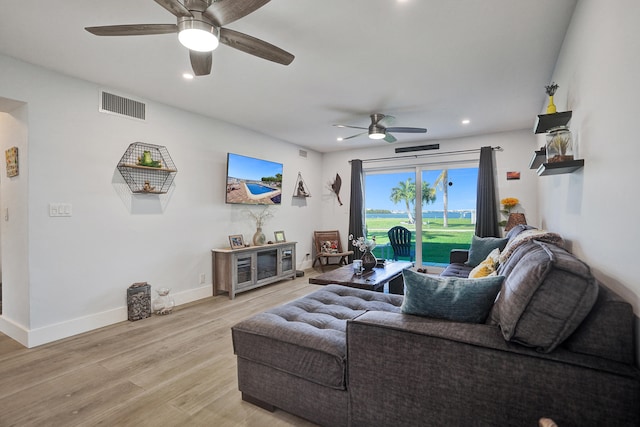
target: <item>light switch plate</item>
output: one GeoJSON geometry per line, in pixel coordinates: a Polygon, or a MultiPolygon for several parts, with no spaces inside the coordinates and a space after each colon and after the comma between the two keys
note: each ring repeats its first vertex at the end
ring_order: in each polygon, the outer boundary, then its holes
{"type": "Polygon", "coordinates": [[[72,216],[72,205],[68,203],[49,203],[49,217],[68,217],[72,216]]]}

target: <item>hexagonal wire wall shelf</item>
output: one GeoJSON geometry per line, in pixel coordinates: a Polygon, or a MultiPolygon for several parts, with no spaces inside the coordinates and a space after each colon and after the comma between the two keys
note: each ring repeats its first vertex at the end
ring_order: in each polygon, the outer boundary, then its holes
{"type": "Polygon", "coordinates": [[[139,142],[135,142],[130,145],[120,160],[117,167],[125,181],[133,193],[152,194],[163,194],[167,193],[174,179],[177,170],[166,148],[161,146],[139,142]]]}

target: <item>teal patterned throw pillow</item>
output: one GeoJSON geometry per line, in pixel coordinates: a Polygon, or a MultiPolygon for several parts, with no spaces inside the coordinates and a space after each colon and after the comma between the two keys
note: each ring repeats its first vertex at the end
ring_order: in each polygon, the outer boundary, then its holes
{"type": "Polygon", "coordinates": [[[402,313],[469,323],[484,323],[489,314],[497,295],[500,291],[504,276],[496,276],[474,279],[467,279],[451,277],[440,277],[425,275],[408,269],[403,271],[405,286],[405,295],[401,309],[402,313]]]}

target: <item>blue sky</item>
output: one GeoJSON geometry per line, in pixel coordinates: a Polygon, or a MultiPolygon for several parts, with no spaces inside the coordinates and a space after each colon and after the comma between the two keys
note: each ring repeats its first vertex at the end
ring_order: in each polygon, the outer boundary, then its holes
{"type": "MultiPolygon", "coordinates": [[[[390,199],[392,188],[397,187],[400,182],[410,178],[415,182],[415,172],[404,172],[398,173],[394,172],[386,174],[367,174],[365,180],[365,208],[370,209],[384,209],[401,211],[405,210],[404,202],[395,205],[390,199]]],[[[448,210],[466,210],[475,209],[476,205],[477,181],[477,168],[466,168],[462,169],[448,169],[448,180],[453,183],[448,189],[449,201],[448,210]]],[[[436,190],[436,201],[432,204],[424,205],[423,210],[434,210],[439,211],[443,210],[442,191],[436,190]]],[[[423,180],[429,183],[432,188],[441,170],[423,171],[423,180]]]]}
{"type": "Polygon", "coordinates": [[[262,177],[272,177],[279,173],[281,174],[283,166],[279,163],[229,153],[228,172],[228,176],[249,180],[261,180],[262,177]]]}

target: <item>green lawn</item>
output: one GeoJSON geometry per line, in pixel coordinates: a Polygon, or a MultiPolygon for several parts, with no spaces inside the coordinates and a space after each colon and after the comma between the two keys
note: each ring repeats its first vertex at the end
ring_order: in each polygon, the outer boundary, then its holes
{"type": "MultiPolygon", "coordinates": [[[[443,219],[430,219],[423,219],[422,245],[423,263],[448,264],[449,260],[449,254],[452,249],[468,249],[476,226],[470,223],[470,219],[449,219],[448,227],[443,227],[443,219]]],[[[390,228],[396,225],[402,225],[411,231],[415,242],[415,225],[407,224],[406,219],[390,218],[367,218],[366,223],[369,237],[375,236],[378,247],[373,251],[376,257],[385,258],[385,245],[389,243],[387,232],[390,228]]],[[[388,259],[392,257],[392,252],[390,248],[386,251],[388,259]]]]}

